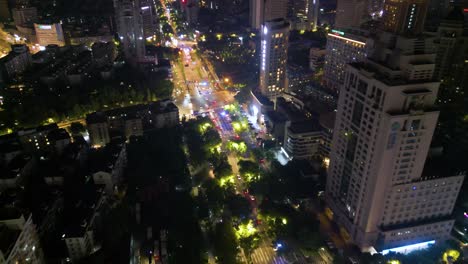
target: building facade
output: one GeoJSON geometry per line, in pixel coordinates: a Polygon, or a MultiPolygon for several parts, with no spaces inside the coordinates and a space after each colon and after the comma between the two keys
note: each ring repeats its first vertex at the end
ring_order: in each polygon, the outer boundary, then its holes
{"type": "Polygon", "coordinates": [[[396,34],[418,34],[422,32],[424,28],[428,6],[428,0],[386,0],[384,5],[383,14],[383,27],[385,31],[390,32],[396,34]]]}
{"type": "Polygon", "coordinates": [[[282,93],[287,90],[287,74],[286,70],[287,62],[287,55],[289,31],[289,23],[282,19],[275,19],[264,23],[261,35],[261,51],[260,74],[260,90],[262,94],[271,100],[273,100],[282,93]]]}
{"type": "Polygon", "coordinates": [[[36,35],[36,39],[38,44],[43,47],[45,47],[49,45],[53,45],[64,46],[65,44],[65,40],[63,31],[62,26],[60,23],[45,24],[38,24],[34,23],[34,27],[36,35]]]}
{"type": "Polygon", "coordinates": [[[320,0],[308,0],[308,4],[307,13],[308,23],[310,24],[310,28],[312,31],[316,31],[319,21],[318,23],[318,18],[320,14],[319,11],[320,0]]]}
{"type": "Polygon", "coordinates": [[[373,39],[368,37],[366,32],[356,31],[351,32],[350,30],[344,31],[333,30],[327,37],[326,53],[325,58],[324,71],[323,80],[325,87],[338,94],[341,85],[344,81],[346,64],[350,63],[363,61],[373,49],[374,44],[373,39]]]}
{"type": "MultiPolygon", "coordinates": [[[[379,40],[381,49],[376,50],[371,60],[359,63],[354,63],[347,66],[346,75],[340,94],[330,157],[329,177],[327,179],[326,198],[335,219],[344,227],[351,238],[362,250],[373,248],[384,253],[388,249],[405,246],[417,242],[428,243],[446,238],[449,234],[453,223],[450,216],[464,177],[457,173],[435,171],[432,165],[434,161],[426,161],[434,130],[437,123],[439,112],[433,108],[437,97],[439,85],[432,77],[435,67],[435,52],[431,39],[402,37],[384,36],[379,40]]],[[[445,166],[433,166],[439,168],[445,166]]]]}

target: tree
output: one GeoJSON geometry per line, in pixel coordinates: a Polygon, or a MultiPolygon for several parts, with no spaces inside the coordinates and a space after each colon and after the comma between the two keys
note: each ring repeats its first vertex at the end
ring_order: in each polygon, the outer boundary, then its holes
{"type": "Polygon", "coordinates": [[[222,222],[217,223],[215,227],[212,235],[213,239],[212,238],[214,249],[214,253],[218,259],[219,263],[228,264],[237,264],[237,255],[238,253],[236,236],[231,222],[227,220],[223,220],[222,222]]]}
{"type": "Polygon", "coordinates": [[[248,200],[244,197],[240,195],[229,195],[226,200],[226,204],[234,217],[241,219],[245,219],[249,216],[251,212],[251,208],[248,200]]]}
{"type": "Polygon", "coordinates": [[[250,182],[255,179],[258,179],[258,177],[260,173],[260,169],[258,164],[253,162],[249,160],[241,160],[238,162],[239,170],[240,174],[243,176],[245,181],[250,182]]]}
{"type": "Polygon", "coordinates": [[[252,260],[251,256],[255,249],[257,249],[259,246],[260,237],[258,234],[256,234],[246,237],[243,237],[239,239],[239,244],[240,246],[243,250],[250,264],[252,261],[252,260]]]}
{"type": "Polygon", "coordinates": [[[73,135],[79,135],[87,130],[85,128],[82,123],[76,122],[72,122],[74,123],[71,123],[70,127],[70,131],[71,131],[73,135]]]}

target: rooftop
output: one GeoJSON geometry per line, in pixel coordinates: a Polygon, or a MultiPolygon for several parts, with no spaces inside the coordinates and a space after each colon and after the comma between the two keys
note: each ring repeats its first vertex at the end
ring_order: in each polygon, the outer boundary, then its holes
{"type": "Polygon", "coordinates": [[[322,130],[322,128],[318,122],[317,120],[306,120],[308,121],[296,122],[291,124],[288,129],[294,133],[301,133],[318,132],[322,130]]]}

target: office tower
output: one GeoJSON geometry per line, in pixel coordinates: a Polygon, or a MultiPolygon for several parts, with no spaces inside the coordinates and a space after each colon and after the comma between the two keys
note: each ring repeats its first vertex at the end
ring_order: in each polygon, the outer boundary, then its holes
{"type": "Polygon", "coordinates": [[[388,36],[382,37],[371,60],[359,63],[352,63],[347,66],[345,82],[342,86],[339,99],[331,152],[326,191],[326,199],[334,217],[346,230],[353,241],[363,250],[374,249],[385,254],[396,248],[414,244],[401,250],[423,247],[448,237],[453,226],[452,211],[465,175],[450,169],[443,165],[440,158],[432,157],[426,161],[434,130],[440,113],[434,108],[439,86],[432,78],[435,67],[435,55],[432,39],[388,36]]]}
{"type": "Polygon", "coordinates": [[[63,46],[65,45],[64,32],[63,34],[62,26],[60,23],[56,23],[38,24],[34,23],[34,27],[36,35],[36,39],[38,44],[43,47],[50,45],[54,45],[63,46]]]}
{"type": "Polygon", "coordinates": [[[143,32],[143,24],[140,12],[140,0],[114,0],[114,4],[118,34],[122,45],[125,57],[127,60],[133,63],[144,61],[145,53],[145,42],[143,32]]]}
{"type": "Polygon", "coordinates": [[[276,19],[283,18],[283,19],[287,17],[288,9],[288,0],[263,0],[264,2],[264,19],[265,23],[267,21],[276,19]]]}
{"type": "Polygon", "coordinates": [[[250,25],[252,29],[260,29],[263,22],[263,6],[264,0],[250,0],[249,19],[250,25]]]}
{"type": "Polygon", "coordinates": [[[13,19],[16,26],[30,26],[38,19],[37,10],[35,7],[20,7],[18,8],[13,8],[12,11],[13,19]]]}
{"type": "Polygon", "coordinates": [[[25,71],[31,66],[32,60],[31,55],[28,48],[25,44],[16,44],[11,46],[12,50],[8,55],[0,59],[0,76],[5,77],[1,79],[13,78],[21,74],[25,71]]]}
{"type": "Polygon", "coordinates": [[[287,90],[287,75],[286,71],[287,61],[287,55],[289,31],[289,23],[283,19],[275,19],[264,23],[261,35],[261,52],[260,75],[260,89],[263,95],[267,97],[271,100],[273,100],[283,92],[287,90]]]}
{"type": "Polygon", "coordinates": [[[318,24],[319,8],[319,1],[321,0],[308,0],[309,2],[307,17],[308,17],[308,22],[309,22],[311,26],[311,30],[316,31],[317,29],[318,24]]]}
{"type": "Polygon", "coordinates": [[[140,0],[140,11],[142,19],[143,35],[144,39],[147,40],[155,39],[157,34],[159,30],[159,28],[157,20],[157,13],[156,13],[154,0],[140,0]]]}
{"type": "Polygon", "coordinates": [[[367,15],[367,4],[366,0],[338,0],[337,3],[335,23],[335,28],[343,29],[342,28],[358,27],[364,22],[367,15]]]}
{"type": "Polygon", "coordinates": [[[441,22],[438,29],[435,41],[435,44],[437,48],[436,65],[434,76],[435,79],[441,81],[441,90],[439,94],[439,98],[443,103],[454,102],[464,99],[460,96],[464,90],[462,89],[468,85],[468,64],[466,63],[468,60],[468,36],[463,32],[467,29],[464,23],[464,17],[461,8],[456,7],[441,22]]]}
{"type": "Polygon", "coordinates": [[[341,85],[344,81],[345,75],[346,64],[354,62],[359,62],[364,60],[372,49],[374,44],[373,39],[369,37],[367,32],[354,30],[354,31],[349,30],[343,31],[334,30],[328,34],[327,39],[326,51],[324,69],[323,82],[326,87],[332,91],[338,93],[341,85]]]}
{"type": "Polygon", "coordinates": [[[418,34],[422,32],[424,28],[424,22],[425,22],[428,5],[428,0],[386,0],[384,5],[383,18],[383,30],[396,34],[418,34]]]}

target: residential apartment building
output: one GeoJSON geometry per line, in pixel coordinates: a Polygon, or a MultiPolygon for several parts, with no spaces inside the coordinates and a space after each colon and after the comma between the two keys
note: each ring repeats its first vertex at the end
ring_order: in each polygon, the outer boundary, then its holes
{"type": "Polygon", "coordinates": [[[394,249],[413,243],[422,246],[446,239],[449,235],[453,224],[451,213],[465,175],[437,163],[437,159],[426,160],[439,113],[435,108],[439,85],[432,77],[435,69],[435,51],[432,38],[405,37],[382,33],[377,50],[373,54],[372,59],[364,62],[348,64],[346,71],[345,80],[340,92],[337,115],[331,148],[329,174],[327,180],[326,199],[335,220],[343,226],[351,238],[362,250],[377,251],[386,253],[390,250],[406,250],[406,248],[394,249]]]}

